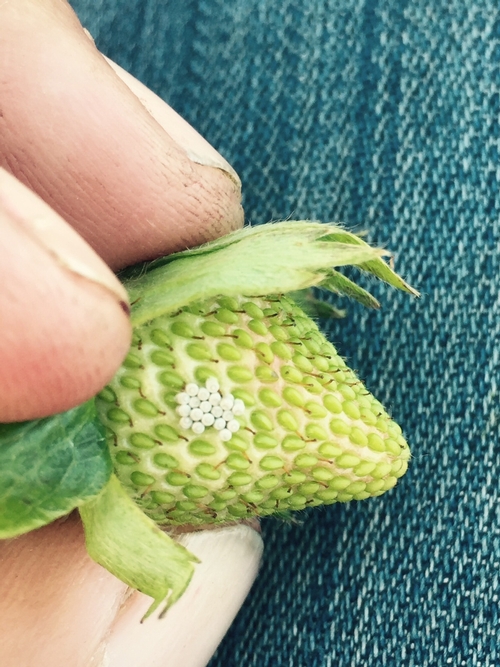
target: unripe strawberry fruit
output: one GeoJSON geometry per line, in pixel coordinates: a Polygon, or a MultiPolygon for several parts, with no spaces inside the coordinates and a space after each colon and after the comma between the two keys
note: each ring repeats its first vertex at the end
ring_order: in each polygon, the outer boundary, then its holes
{"type": "Polygon", "coordinates": [[[359,237],[335,225],[297,221],[243,229],[208,244],[131,269],[124,277],[131,303],[131,318],[134,329],[132,348],[114,379],[95,399],[101,420],[105,424],[115,471],[99,495],[79,506],[89,554],[124,582],[154,598],[146,617],[164,602],[164,612],[182,595],[192,576],[197,559],[157,526],[219,523],[379,495],[394,486],[406,469],[410,451],[398,427],[353,373],[307,315],[286,293],[316,305],[324,314],[325,304],[309,297],[308,288],[316,287],[353,298],[369,307],[379,307],[378,300],[335,268],[351,264],[403,291],[418,294],[381,259],[389,253],[369,246],[359,237]]]}
{"type": "Polygon", "coordinates": [[[320,333],[315,323],[286,295],[261,298],[223,297],[192,303],[173,314],[161,316],[136,329],[132,349],[112,383],[98,396],[98,411],[107,428],[109,445],[117,476],[131,497],[158,524],[199,524],[216,523],[379,495],[393,487],[406,470],[410,452],[399,427],[338,355],[333,345],[320,333]]]}

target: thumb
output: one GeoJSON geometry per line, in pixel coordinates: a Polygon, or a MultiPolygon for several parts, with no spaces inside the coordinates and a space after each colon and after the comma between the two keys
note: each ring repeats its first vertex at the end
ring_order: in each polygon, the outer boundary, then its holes
{"type": "Polygon", "coordinates": [[[0,422],[19,421],[41,417],[68,409],[89,399],[111,378],[127,351],[131,339],[126,291],[104,263],[65,221],[46,204],[8,173],[0,168],[0,323],[0,367],[3,373],[0,388],[0,422]]]}
{"type": "Polygon", "coordinates": [[[183,535],[182,543],[201,560],[186,591],[161,621],[154,615],[141,625],[140,620],[150,605],[152,599],[132,590],[90,559],[85,550],[83,531],[76,513],[66,519],[14,539],[0,541],[0,625],[2,632],[0,643],[1,664],[19,667],[90,667],[204,667],[233,620],[256,576],[263,547],[259,533],[250,526],[241,524],[183,535]]]}
{"type": "Polygon", "coordinates": [[[199,558],[193,578],[184,594],[159,622],[158,612],[144,623],[140,623],[152,600],[136,591],[123,604],[112,626],[107,641],[104,645],[105,664],[110,667],[204,667],[209,661],[240,608],[257,574],[263,549],[258,522],[252,521],[184,534],[178,538],[181,543],[199,558]]]}

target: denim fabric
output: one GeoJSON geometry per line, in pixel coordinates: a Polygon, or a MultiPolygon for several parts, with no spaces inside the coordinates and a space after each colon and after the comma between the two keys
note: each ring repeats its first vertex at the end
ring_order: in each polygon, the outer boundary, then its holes
{"type": "Polygon", "coordinates": [[[342,221],[350,228],[369,230],[369,239],[396,251],[396,268],[423,294],[419,302],[379,285],[372,286],[384,305],[380,312],[369,312],[349,303],[349,318],[329,324],[330,338],[403,428],[414,453],[410,469],[397,488],[381,498],[300,513],[297,523],[263,522],[266,550],[262,570],[248,599],[210,667],[446,667],[496,667],[500,665],[499,577],[500,563],[499,440],[500,302],[500,12],[498,0],[241,0],[74,0],[73,4],[103,50],[154,89],[188,119],[231,161],[242,176],[247,219],[255,223],[290,217],[342,221]]]}

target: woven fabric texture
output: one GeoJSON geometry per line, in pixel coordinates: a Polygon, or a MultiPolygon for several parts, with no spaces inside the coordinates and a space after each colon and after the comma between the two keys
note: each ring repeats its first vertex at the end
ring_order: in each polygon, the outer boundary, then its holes
{"type": "Polygon", "coordinates": [[[414,454],[410,469],[397,488],[381,498],[299,514],[297,525],[264,520],[265,558],[256,585],[209,667],[498,667],[500,663],[499,577],[500,567],[499,437],[500,305],[500,10],[496,0],[185,0],[74,0],[73,5],[101,48],[175,107],[231,161],[242,177],[247,218],[253,224],[286,217],[339,221],[356,230],[367,230],[372,241],[394,250],[397,270],[423,294],[419,302],[378,285],[373,287],[384,308],[375,314],[349,303],[349,318],[328,325],[332,341],[403,428],[414,454]]]}

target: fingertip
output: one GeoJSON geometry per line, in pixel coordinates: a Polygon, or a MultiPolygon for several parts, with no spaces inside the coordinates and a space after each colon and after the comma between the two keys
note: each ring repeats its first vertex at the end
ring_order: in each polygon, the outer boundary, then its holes
{"type": "Polygon", "coordinates": [[[0,585],[1,665],[21,667],[87,667],[101,664],[104,643],[114,618],[127,594],[127,586],[90,559],[86,551],[83,531],[77,514],[73,513],[69,517],[11,540],[0,540],[0,566],[2,570],[0,585]]]}
{"type": "Polygon", "coordinates": [[[109,58],[105,57],[106,61],[117,75],[140,101],[148,112],[176,144],[181,147],[192,161],[201,165],[222,170],[234,183],[236,193],[240,194],[241,188],[241,181],[237,173],[222,155],[179,114],[162,99],[140,81],[109,58]]]}
{"type": "Polygon", "coordinates": [[[66,2],[37,3],[32,0],[20,0],[15,3],[0,4],[0,57],[8,60],[2,98],[2,121],[0,125],[0,162],[46,201],[80,233],[106,262],[115,269],[197,245],[229,232],[242,224],[241,192],[237,178],[227,176],[231,169],[214,157],[215,151],[178,124],[169,135],[157,109],[150,110],[108,64],[92,44],[66,2]]]}
{"type": "Polygon", "coordinates": [[[200,562],[185,593],[168,611],[162,619],[158,619],[159,611],[143,623],[139,622],[151,603],[151,599],[136,592],[126,601],[111,628],[105,651],[107,666],[112,667],[146,667],[163,664],[165,658],[169,664],[185,667],[199,667],[208,663],[244,601],[257,575],[263,550],[263,542],[259,533],[248,525],[236,524],[232,526],[184,534],[178,538],[181,543],[198,557],[200,562]]]}
{"type": "Polygon", "coordinates": [[[0,388],[0,422],[20,421],[42,417],[74,407],[95,395],[112,377],[128,350],[131,334],[126,293],[111,272],[79,236],[41,200],[10,176],[3,180],[0,173],[0,319],[0,367],[3,373],[0,388]]]}

